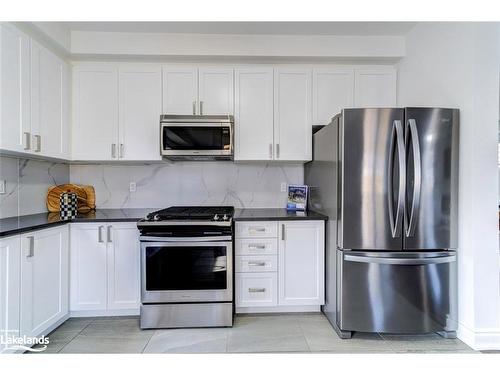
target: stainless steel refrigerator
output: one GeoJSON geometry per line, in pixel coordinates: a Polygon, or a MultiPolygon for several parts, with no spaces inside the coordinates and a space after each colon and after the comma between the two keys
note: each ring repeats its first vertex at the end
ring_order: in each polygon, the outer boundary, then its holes
{"type": "Polygon", "coordinates": [[[414,333],[437,332],[445,336],[453,337],[457,328],[456,259],[457,237],[459,111],[455,109],[431,108],[369,108],[365,109],[345,109],[313,135],[313,160],[305,165],[305,183],[310,186],[310,209],[327,214],[326,301],[323,311],[340,336],[344,338],[351,337],[352,331],[398,333],[414,333]]]}

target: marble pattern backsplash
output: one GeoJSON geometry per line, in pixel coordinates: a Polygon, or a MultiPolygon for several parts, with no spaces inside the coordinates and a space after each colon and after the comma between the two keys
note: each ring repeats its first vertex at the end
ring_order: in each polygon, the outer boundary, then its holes
{"type": "Polygon", "coordinates": [[[280,186],[282,182],[289,184],[302,184],[304,179],[303,164],[283,164],[263,163],[243,164],[218,161],[216,162],[183,162],[142,165],[121,165],[91,164],[85,165],[75,164],[70,166],[71,183],[93,185],[96,191],[96,204],[98,208],[118,208],[167,207],[173,205],[232,205],[239,208],[250,207],[258,208],[265,207],[286,207],[287,193],[281,191],[280,186]],[[130,182],[136,182],[136,192],[130,192],[130,182]]]}
{"type": "Polygon", "coordinates": [[[6,180],[6,190],[4,194],[0,194],[0,218],[24,215],[46,212],[46,195],[49,186],[69,183],[70,169],[68,164],[39,160],[0,156],[0,180],[6,180]]]}

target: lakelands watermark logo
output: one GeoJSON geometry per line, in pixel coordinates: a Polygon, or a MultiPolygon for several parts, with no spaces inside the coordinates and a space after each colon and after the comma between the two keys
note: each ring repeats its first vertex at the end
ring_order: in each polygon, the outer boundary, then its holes
{"type": "Polygon", "coordinates": [[[6,353],[20,351],[38,352],[42,352],[46,350],[49,343],[49,338],[44,335],[37,337],[33,337],[24,335],[20,336],[19,331],[15,330],[0,330],[0,348],[2,353],[6,353]],[[32,347],[37,345],[40,347],[34,348],[32,347]]]}

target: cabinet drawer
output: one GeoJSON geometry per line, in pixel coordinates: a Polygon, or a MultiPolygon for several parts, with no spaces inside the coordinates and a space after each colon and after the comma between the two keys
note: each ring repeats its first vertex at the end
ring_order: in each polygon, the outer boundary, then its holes
{"type": "Polygon", "coordinates": [[[235,255],[270,255],[277,254],[277,239],[265,239],[267,238],[259,239],[235,239],[235,255]]]}
{"type": "Polygon", "coordinates": [[[248,222],[238,222],[235,224],[236,228],[236,238],[270,238],[277,237],[277,233],[278,223],[274,221],[252,221],[248,222]]]}
{"type": "Polygon", "coordinates": [[[235,275],[236,295],[236,307],[277,306],[277,274],[269,272],[270,273],[238,273],[235,275]]]}
{"type": "Polygon", "coordinates": [[[256,255],[254,256],[236,256],[235,272],[277,272],[277,255],[256,255]]]}

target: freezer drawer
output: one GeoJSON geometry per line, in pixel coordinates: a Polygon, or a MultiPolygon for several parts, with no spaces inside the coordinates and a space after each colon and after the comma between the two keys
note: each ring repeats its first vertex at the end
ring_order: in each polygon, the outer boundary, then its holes
{"type": "Polygon", "coordinates": [[[455,331],[457,327],[456,262],[456,253],[447,251],[402,253],[404,252],[363,252],[337,250],[338,304],[337,324],[341,330],[351,331],[397,333],[419,333],[443,331],[455,331]]]}

